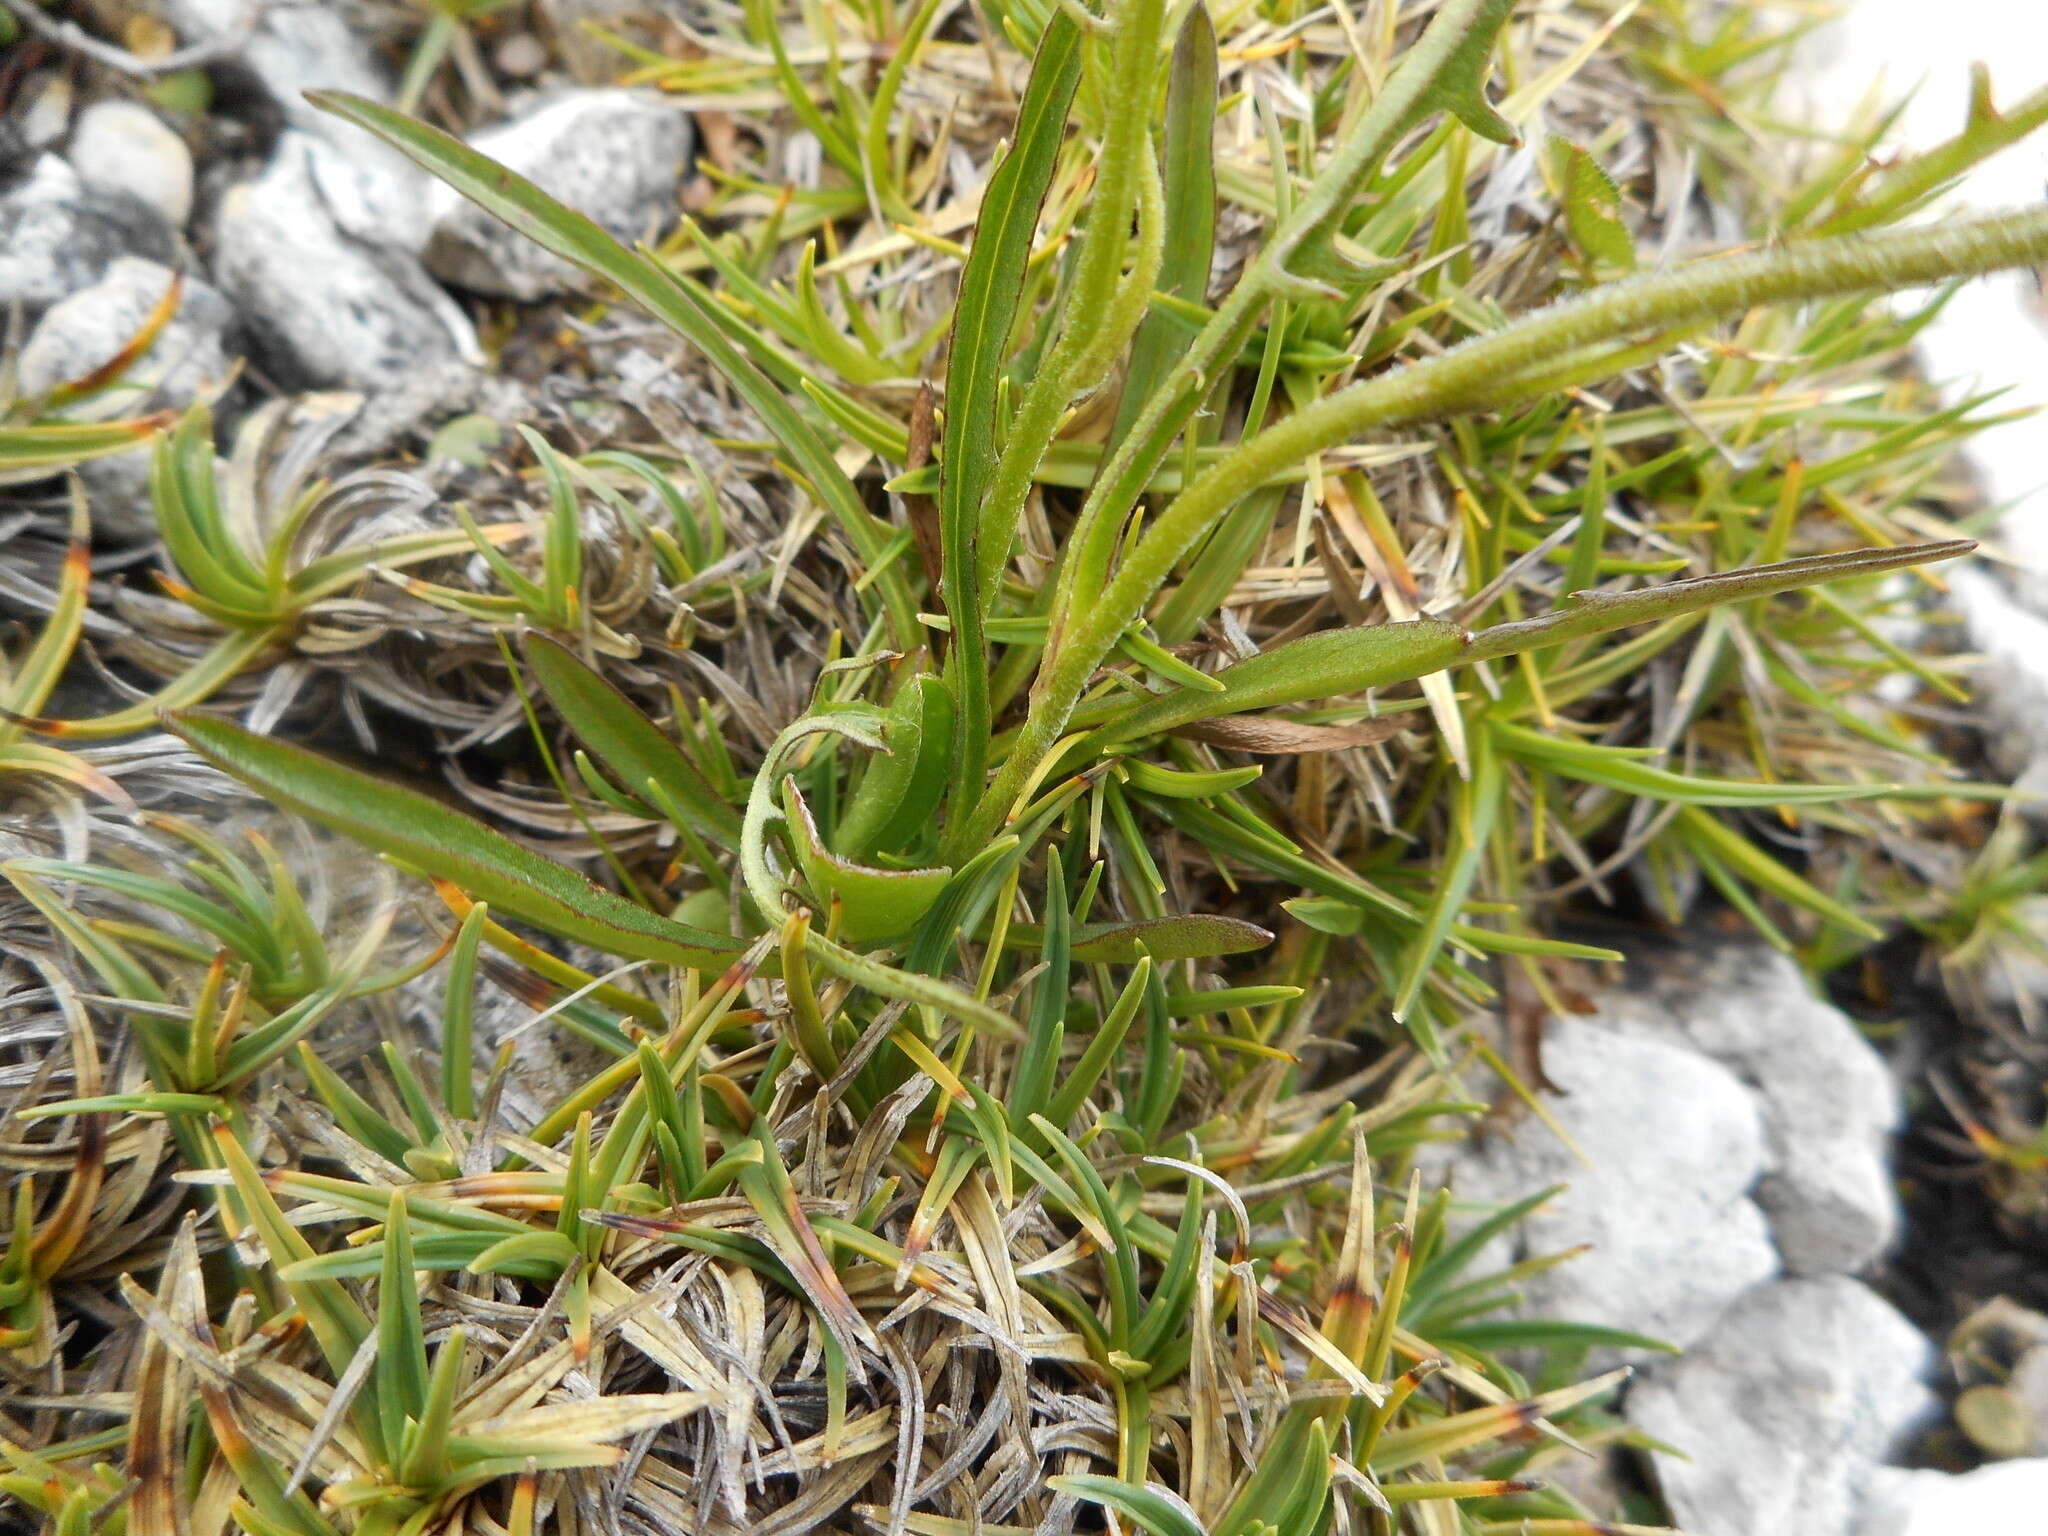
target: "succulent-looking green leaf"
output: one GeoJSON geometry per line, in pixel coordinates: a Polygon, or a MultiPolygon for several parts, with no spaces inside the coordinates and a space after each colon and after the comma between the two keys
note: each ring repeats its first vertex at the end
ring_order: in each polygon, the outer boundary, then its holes
{"type": "Polygon", "coordinates": [[[703,970],[722,970],[742,953],[737,941],[684,925],[642,908],[428,796],[334,762],[308,750],[197,714],[167,716],[164,724],[208,760],[282,806],[376,850],[417,873],[446,879],[496,911],[615,954],[703,970]]]}
{"type": "Polygon", "coordinates": [[[1050,1477],[1046,1485],[1054,1491],[1066,1493],[1109,1508],[1155,1536],[1208,1536],[1197,1514],[1181,1497],[1160,1485],[1140,1486],[1110,1477],[1093,1474],[1070,1474],[1050,1477]]]}
{"type": "MultiPolygon", "coordinates": [[[[768,833],[771,822],[785,814],[776,791],[788,755],[808,737],[823,734],[840,735],[878,751],[883,746],[880,730],[887,716],[875,707],[848,705],[824,714],[803,716],[779,733],[755,775],[743,826],[740,867],[748,892],[764,918],[779,925],[785,915],[783,877],[769,856],[768,833]]],[[[1020,1032],[1013,1021],[963,989],[911,969],[899,969],[815,933],[807,941],[807,952],[833,973],[879,994],[958,1016],[1003,1039],[1015,1039],[1020,1032]]]]}
{"type": "Polygon", "coordinates": [[[794,779],[784,779],[785,804],[794,852],[814,895],[825,908],[839,907],[843,932],[855,942],[872,942],[897,937],[914,928],[952,877],[951,869],[931,868],[889,871],[843,859],[823,846],[811,814],[794,779]]]}
{"type": "Polygon", "coordinates": [[[916,834],[933,826],[944,793],[953,753],[953,711],[951,694],[942,679],[927,674],[906,683],[894,700],[881,732],[888,752],[871,757],[862,780],[841,812],[835,832],[836,851],[853,860],[868,860],[881,851],[894,852],[909,845],[916,834]]]}

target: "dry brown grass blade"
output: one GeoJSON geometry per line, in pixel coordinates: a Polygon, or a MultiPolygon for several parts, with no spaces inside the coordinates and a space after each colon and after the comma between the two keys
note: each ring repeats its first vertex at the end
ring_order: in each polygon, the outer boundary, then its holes
{"type": "MultiPolygon", "coordinates": [[[[131,1388],[134,1396],[125,1469],[135,1488],[129,1507],[130,1529],[138,1536],[190,1536],[190,1515],[181,1482],[180,1451],[190,1405],[185,1368],[155,1329],[145,1329],[140,1340],[131,1388]]],[[[189,1214],[179,1227],[159,1281],[154,1305],[176,1326],[190,1327],[199,1319],[203,1305],[203,1285],[196,1236],[196,1216],[189,1214]]]]}
{"type": "Polygon", "coordinates": [[[1329,752],[1386,742],[1416,723],[1402,714],[1336,726],[1293,720],[1278,716],[1240,715],[1184,724],[1173,728],[1172,735],[1218,747],[1260,755],[1289,755],[1329,752]]]}

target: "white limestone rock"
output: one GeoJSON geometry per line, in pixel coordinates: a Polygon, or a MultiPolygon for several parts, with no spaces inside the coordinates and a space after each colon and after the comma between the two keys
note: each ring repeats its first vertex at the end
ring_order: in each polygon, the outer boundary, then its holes
{"type": "MultiPolygon", "coordinates": [[[[1779,1531],[1804,1536],[1852,1536],[1877,1467],[1935,1413],[1940,1405],[1924,1381],[1933,1366],[1934,1348],[1908,1320],[1857,1280],[1836,1276],[1765,1284],[1732,1304],[1719,1326],[1681,1358],[1652,1365],[1630,1388],[1623,1407],[1630,1424],[1681,1451],[1685,1459],[1658,1455],[1653,1468],[1676,1525],[1694,1536],[1758,1536],[1779,1531]]],[[[1991,1525],[1977,1530],[2024,1529],[1991,1525]]]]}
{"type": "MultiPolygon", "coordinates": [[[[1995,578],[1964,566],[1947,573],[1953,601],[1964,622],[1966,644],[1979,661],[1970,678],[1974,708],[1981,715],[1985,744],[1994,768],[2030,790],[2048,788],[2048,621],[2015,601],[1995,578]]],[[[2038,803],[2026,807],[2036,816],[2043,814],[2038,803]]]]}
{"type": "Polygon", "coordinates": [[[2048,1522],[2048,1458],[2030,1458],[1990,1464],[1963,1475],[1879,1468],[1854,1536],[2017,1536],[2042,1529],[2048,1522]]]}
{"type": "Polygon", "coordinates": [[[1602,999],[1598,1022],[1631,1035],[1685,1045],[1729,1069],[1760,1101],[1766,1144],[1766,1168],[1754,1191],[1789,1274],[1854,1273],[1886,1250],[1898,1231],[1898,1209],[1888,1170],[1889,1140],[1902,1115],[1898,1095],[1884,1062],[1843,1013],[1815,996],[1791,959],[1759,944],[1740,944],[1697,950],[1663,967],[1649,991],[1617,990],[1602,999]]]}
{"type": "Polygon", "coordinates": [[[85,185],[127,193],[153,207],[171,228],[182,228],[191,214],[194,190],[194,165],[186,142],[151,110],[137,103],[111,98],[96,103],[81,115],[72,135],[67,159],[85,185]]]}
{"type": "Polygon", "coordinates": [[[17,181],[0,188],[0,311],[17,303],[31,316],[98,281],[118,257],[138,256],[169,265],[176,259],[177,240],[156,209],[126,192],[87,185],[62,157],[43,153],[17,181]]]}
{"type": "MultiPolygon", "coordinates": [[[[473,148],[514,170],[629,245],[659,233],[677,217],[676,183],[687,162],[692,137],[688,121],[678,110],[644,94],[621,89],[576,89],[559,94],[534,111],[472,137],[473,148]]],[[[579,271],[444,187],[433,193],[433,224],[425,255],[428,268],[447,282],[483,293],[529,301],[577,288],[579,271]]]]}
{"type": "Polygon", "coordinates": [[[416,253],[425,238],[428,177],[399,153],[363,130],[311,104],[306,92],[332,88],[389,104],[396,94],[396,80],[376,54],[369,9],[336,0],[251,0],[160,0],[161,13],[185,46],[243,37],[234,59],[254,79],[292,128],[327,141],[343,153],[323,167],[331,179],[347,180],[354,189],[334,201],[342,206],[343,227],[358,238],[416,253]],[[352,220],[345,204],[362,211],[352,220]]]}
{"type": "Polygon", "coordinates": [[[1520,1285],[1527,1315],[1603,1324],[1684,1346],[1708,1333],[1733,1298],[1778,1274],[1779,1264],[1764,1215],[1748,1195],[1765,1169],[1765,1132],[1757,1099],[1725,1067],[1680,1044],[1629,1035],[1589,1020],[1562,1017],[1547,1024],[1543,1065],[1562,1093],[1547,1104],[1589,1162],[1584,1167],[1539,1119],[1524,1114],[1506,1130],[1476,1137],[1458,1147],[1447,1171],[1459,1200],[1497,1207],[1561,1183],[1569,1186],[1483,1255],[1475,1271],[1583,1245],[1587,1252],[1520,1285]]]}
{"type": "Polygon", "coordinates": [[[328,143],[304,134],[287,131],[260,177],[230,189],[222,201],[216,234],[215,278],[242,315],[259,363],[278,383],[293,390],[342,388],[375,393],[416,392],[426,383],[429,396],[451,395],[469,372],[464,362],[476,355],[476,341],[466,318],[406,250],[360,239],[345,228],[329,203],[322,175],[340,156],[328,143]]]}

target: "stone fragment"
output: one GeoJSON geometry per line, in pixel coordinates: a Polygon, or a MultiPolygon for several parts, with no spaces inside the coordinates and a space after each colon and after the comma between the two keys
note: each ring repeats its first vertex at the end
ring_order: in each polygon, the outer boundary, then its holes
{"type": "Polygon", "coordinates": [[[1518,1285],[1526,1315],[1603,1324],[1684,1346],[1709,1332],[1731,1300],[1778,1273],[1779,1263],[1763,1213],[1748,1196],[1765,1169],[1765,1134],[1758,1101],[1727,1068],[1680,1044],[1622,1033],[1590,1020],[1559,1018],[1546,1025],[1545,1074],[1563,1091],[1546,1104],[1587,1161],[1583,1165],[1538,1117],[1523,1114],[1503,1132],[1486,1132],[1460,1145],[1447,1171],[1458,1201],[1497,1207],[1560,1184],[1568,1186],[1480,1258],[1474,1274],[1526,1258],[1584,1246],[1585,1252],[1518,1285]]]}
{"type": "Polygon", "coordinates": [[[194,171],[192,156],[184,140],[146,106],[111,98],[94,104],[81,115],[72,136],[67,159],[86,186],[127,193],[152,206],[171,228],[183,228],[193,205],[194,171]]]}
{"type": "Polygon", "coordinates": [[[416,391],[426,382],[435,396],[451,392],[476,344],[466,318],[403,248],[360,240],[339,223],[324,193],[320,169],[339,154],[322,140],[288,131],[260,177],[230,189],[223,199],[216,234],[215,270],[218,284],[240,310],[259,364],[283,387],[295,389],[343,388],[367,392],[416,391]]]}

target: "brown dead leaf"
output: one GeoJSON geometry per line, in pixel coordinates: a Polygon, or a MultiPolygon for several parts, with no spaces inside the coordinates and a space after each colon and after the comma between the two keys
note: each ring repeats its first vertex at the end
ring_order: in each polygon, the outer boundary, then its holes
{"type": "Polygon", "coordinates": [[[1273,715],[1232,716],[1188,723],[1175,728],[1171,734],[1187,739],[1242,752],[1270,755],[1317,753],[1376,744],[1392,738],[1411,723],[1404,713],[1340,726],[1320,725],[1273,715]]]}

